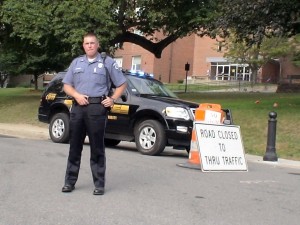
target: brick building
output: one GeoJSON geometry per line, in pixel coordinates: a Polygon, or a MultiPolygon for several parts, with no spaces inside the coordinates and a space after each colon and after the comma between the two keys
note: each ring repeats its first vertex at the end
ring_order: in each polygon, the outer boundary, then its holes
{"type": "MultiPolygon", "coordinates": [[[[192,35],[184,38],[179,39],[172,43],[163,50],[162,56],[159,60],[151,53],[139,46],[131,43],[124,43],[123,48],[116,51],[115,54],[115,58],[121,67],[125,69],[140,70],[149,73],[153,73],[155,78],[167,83],[176,83],[186,79],[185,63],[190,63],[190,69],[188,72],[188,83],[196,83],[200,80],[235,80],[239,79],[249,81],[251,80],[251,71],[247,65],[234,64],[229,62],[223,57],[223,53],[218,51],[218,42],[214,39],[207,37],[200,37],[196,35],[192,35]]],[[[265,82],[276,83],[284,79],[291,74],[300,74],[300,68],[295,67],[286,59],[281,59],[277,60],[274,60],[266,65],[259,71],[258,78],[258,82],[265,82]]]]}
{"type": "MultiPolygon", "coordinates": [[[[190,63],[190,69],[188,72],[188,83],[196,83],[202,80],[235,80],[240,79],[248,81],[251,79],[251,72],[247,66],[230,63],[224,58],[222,53],[218,51],[218,42],[208,37],[201,38],[196,35],[193,35],[177,40],[166,47],[163,51],[160,60],[151,53],[136,44],[125,42],[122,49],[117,50],[114,56],[116,60],[122,68],[130,70],[141,70],[145,72],[154,74],[154,77],[166,83],[176,83],[180,81],[184,81],[186,78],[185,64],[190,63]]],[[[297,75],[300,77],[300,67],[295,67],[286,57],[271,61],[262,67],[258,72],[258,82],[279,83],[291,83],[287,76],[291,75],[297,75]]],[[[13,86],[32,86],[32,75],[25,75],[23,76],[11,77],[9,83],[13,86]]],[[[51,77],[42,74],[38,80],[38,87],[43,88],[48,82],[51,77]]],[[[300,83],[300,79],[292,81],[292,83],[300,83]]],[[[157,34],[159,39],[161,34],[157,34]]]]}

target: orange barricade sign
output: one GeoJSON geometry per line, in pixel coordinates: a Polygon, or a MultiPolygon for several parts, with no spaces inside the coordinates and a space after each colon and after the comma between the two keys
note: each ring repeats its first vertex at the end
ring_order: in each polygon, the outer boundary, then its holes
{"type": "Polygon", "coordinates": [[[222,110],[220,104],[204,103],[199,105],[199,106],[195,111],[195,121],[193,125],[193,129],[192,131],[190,149],[189,154],[189,158],[188,162],[184,163],[177,164],[178,166],[183,167],[195,169],[201,169],[201,158],[198,140],[197,141],[197,136],[195,126],[195,122],[199,121],[204,123],[211,124],[222,124],[225,118],[225,114],[222,110]]]}
{"type": "Polygon", "coordinates": [[[200,121],[204,123],[211,124],[223,124],[225,117],[225,112],[221,109],[221,105],[220,104],[204,103],[203,102],[195,111],[195,121],[200,121]]]}

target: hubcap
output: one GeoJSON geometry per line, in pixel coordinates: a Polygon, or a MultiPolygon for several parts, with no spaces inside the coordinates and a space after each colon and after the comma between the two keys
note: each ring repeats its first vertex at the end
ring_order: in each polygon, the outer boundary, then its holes
{"type": "Polygon", "coordinates": [[[55,138],[60,138],[63,134],[65,130],[64,124],[63,120],[59,119],[57,119],[53,124],[52,129],[52,133],[55,138]]]}
{"type": "Polygon", "coordinates": [[[149,149],[153,147],[156,141],[156,133],[154,129],[150,127],[146,127],[144,128],[143,128],[140,134],[140,138],[139,139],[141,146],[145,149],[149,149]]]}

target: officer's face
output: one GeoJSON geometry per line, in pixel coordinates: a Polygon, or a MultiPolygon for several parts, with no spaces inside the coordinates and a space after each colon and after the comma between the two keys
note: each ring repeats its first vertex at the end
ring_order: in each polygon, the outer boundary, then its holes
{"type": "Polygon", "coordinates": [[[86,54],[88,58],[95,58],[99,47],[99,44],[97,38],[93,36],[88,36],[84,38],[83,43],[83,47],[86,54]]]}

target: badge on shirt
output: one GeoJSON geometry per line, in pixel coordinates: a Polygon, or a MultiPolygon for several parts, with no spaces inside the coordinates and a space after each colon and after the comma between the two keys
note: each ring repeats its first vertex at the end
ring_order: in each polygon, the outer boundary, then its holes
{"type": "Polygon", "coordinates": [[[98,68],[102,68],[103,67],[103,63],[98,63],[98,68]]]}

